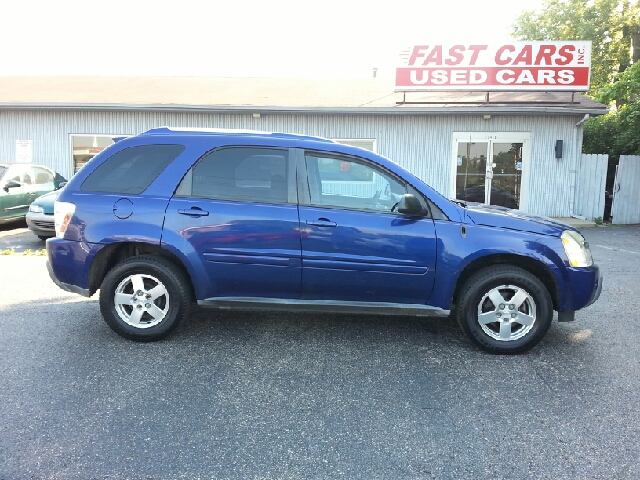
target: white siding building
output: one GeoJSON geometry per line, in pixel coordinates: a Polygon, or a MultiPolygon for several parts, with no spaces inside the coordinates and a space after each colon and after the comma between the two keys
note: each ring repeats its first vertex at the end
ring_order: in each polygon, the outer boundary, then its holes
{"type": "Polygon", "coordinates": [[[326,137],[374,150],[406,168],[446,196],[495,203],[546,216],[567,217],[574,213],[582,144],[583,122],[588,116],[607,113],[606,107],[579,94],[534,92],[520,93],[453,92],[407,93],[394,92],[393,82],[380,78],[365,80],[318,80],[176,77],[127,78],[121,77],[0,77],[0,162],[15,162],[17,141],[31,140],[32,162],[49,166],[68,178],[87,160],[112,142],[112,137],[134,135],[158,126],[210,128],[234,128],[295,133],[326,137]],[[561,152],[555,148],[562,142],[561,152]]]}

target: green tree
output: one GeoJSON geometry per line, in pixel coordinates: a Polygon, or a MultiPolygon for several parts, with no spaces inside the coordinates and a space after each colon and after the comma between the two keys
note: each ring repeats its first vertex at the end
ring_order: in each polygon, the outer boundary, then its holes
{"type": "Polygon", "coordinates": [[[640,0],[545,0],[540,11],[526,11],[518,17],[512,31],[514,37],[523,40],[592,40],[590,91],[588,95],[607,105],[615,103],[616,110],[606,115],[590,119],[584,123],[583,153],[608,154],[609,160],[606,189],[610,192],[613,185],[616,166],[620,155],[640,155],[640,0]]]}
{"type": "Polygon", "coordinates": [[[615,164],[619,155],[640,155],[640,62],[637,62],[620,74],[615,82],[604,86],[597,91],[595,96],[598,101],[607,104],[615,102],[618,107],[615,111],[603,116],[590,119],[585,123],[583,151],[587,153],[607,153],[615,164]]]}
{"type": "Polygon", "coordinates": [[[607,105],[615,101],[618,106],[624,105],[630,102],[637,102],[640,98],[640,61],[632,65],[619,75],[614,83],[606,85],[596,91],[595,99],[607,105]]]}
{"type": "Polygon", "coordinates": [[[512,34],[516,39],[533,41],[554,40],[592,40],[591,96],[601,88],[613,83],[619,73],[623,72],[633,63],[640,60],[640,40],[639,36],[640,12],[640,0],[544,0],[543,7],[538,11],[525,11],[517,19],[512,28],[512,34]]]}
{"type": "Polygon", "coordinates": [[[590,119],[585,123],[584,132],[583,153],[589,153],[608,154],[615,165],[619,155],[640,155],[640,102],[635,101],[627,104],[617,110],[606,115],[590,119]]]}
{"type": "Polygon", "coordinates": [[[583,153],[605,153],[609,155],[609,162],[607,178],[607,190],[611,191],[613,185],[616,167],[620,155],[640,155],[640,62],[637,62],[620,74],[617,82],[603,87],[596,92],[596,99],[607,104],[615,101],[619,107],[614,111],[606,115],[590,119],[585,123],[583,149],[583,153]]]}

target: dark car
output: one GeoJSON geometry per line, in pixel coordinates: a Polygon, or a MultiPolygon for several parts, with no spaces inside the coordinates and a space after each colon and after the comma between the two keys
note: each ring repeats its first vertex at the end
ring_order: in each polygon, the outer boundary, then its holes
{"type": "MultiPolygon", "coordinates": [[[[501,206],[512,209],[517,209],[519,207],[517,198],[513,195],[492,185],[491,189],[490,204],[493,205],[501,206]]],[[[463,201],[479,203],[485,203],[485,185],[475,186],[464,189],[456,198],[463,201]]]]}
{"type": "Polygon", "coordinates": [[[480,205],[464,207],[452,203],[400,166],[372,152],[316,137],[258,132],[185,130],[160,128],[114,143],[87,163],[61,192],[55,205],[56,238],[47,240],[49,275],[63,289],[88,296],[100,290],[100,309],[105,320],[116,333],[133,340],[148,341],[163,338],[188,316],[192,303],[222,309],[261,309],[415,315],[452,315],[472,342],[494,353],[517,353],[534,346],[549,329],[556,309],[560,321],[574,320],[575,312],[597,300],[603,281],[585,240],[576,229],[553,220],[503,208],[480,205]]]}
{"type": "Polygon", "coordinates": [[[0,163],[0,223],[12,221],[25,217],[32,202],[38,197],[44,194],[61,188],[66,181],[62,176],[47,167],[40,165],[13,163],[0,163]]]}

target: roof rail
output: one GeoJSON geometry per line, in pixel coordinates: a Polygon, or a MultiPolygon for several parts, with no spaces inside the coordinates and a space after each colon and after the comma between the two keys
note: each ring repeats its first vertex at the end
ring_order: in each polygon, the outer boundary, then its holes
{"type": "Polygon", "coordinates": [[[263,131],[240,129],[197,128],[172,127],[164,126],[151,129],[144,132],[140,135],[154,135],[183,134],[187,135],[191,134],[198,135],[243,135],[270,136],[285,139],[304,139],[332,143],[337,143],[331,140],[321,137],[284,133],[276,133],[263,131]]]}

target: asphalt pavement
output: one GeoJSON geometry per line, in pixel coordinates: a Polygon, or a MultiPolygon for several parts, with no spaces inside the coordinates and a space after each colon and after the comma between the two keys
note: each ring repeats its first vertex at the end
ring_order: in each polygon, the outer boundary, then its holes
{"type": "Polygon", "coordinates": [[[44,249],[46,246],[45,241],[41,240],[32,232],[27,227],[25,219],[22,219],[0,225],[0,252],[7,250],[12,250],[17,253],[23,253],[28,250],[35,251],[44,249]]]}
{"type": "Polygon", "coordinates": [[[228,312],[200,309],[167,340],[149,344],[131,342],[114,335],[101,318],[96,297],[88,299],[59,290],[47,276],[44,257],[0,255],[0,479],[331,479],[640,479],[640,227],[599,227],[584,232],[606,277],[601,300],[577,314],[575,323],[554,323],[542,343],[523,356],[493,356],[475,349],[449,320],[433,318],[228,312]]]}

